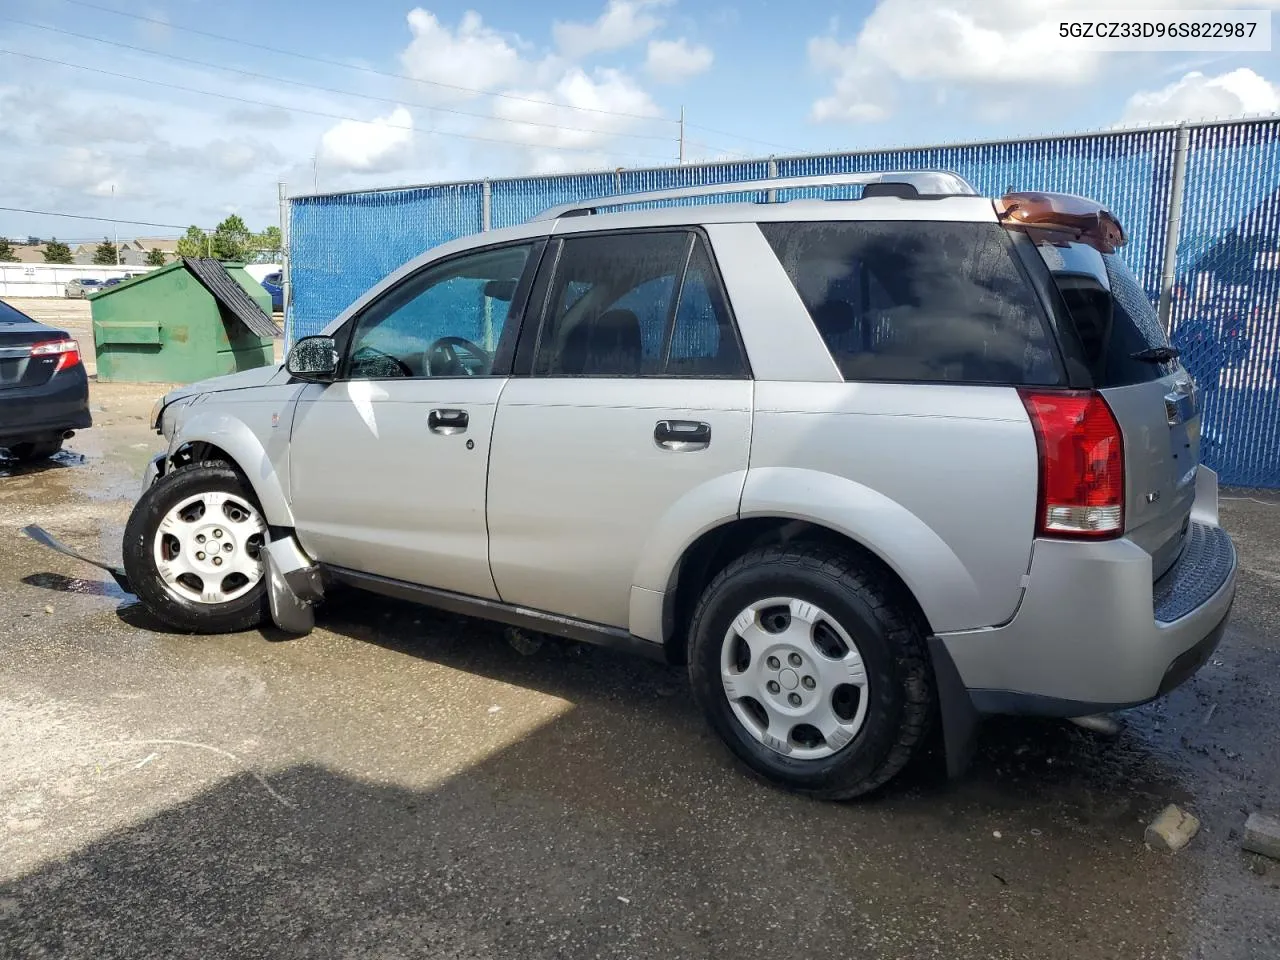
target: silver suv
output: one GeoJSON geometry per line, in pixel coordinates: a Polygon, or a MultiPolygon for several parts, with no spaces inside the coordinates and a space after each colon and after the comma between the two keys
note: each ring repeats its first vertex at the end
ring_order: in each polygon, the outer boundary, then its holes
{"type": "Polygon", "coordinates": [[[985,200],[955,174],[915,171],[737,184],[602,199],[551,211],[529,223],[444,244],[407,264],[356,301],[319,336],[298,340],[283,367],[243,373],[173,391],[159,403],[155,423],[168,442],[126,527],[125,568],[133,590],[159,618],[186,632],[250,629],[270,617],[287,630],[306,632],[327,586],[337,582],[553,634],[614,645],[688,664],[693,691],[715,730],[745,765],[774,783],[827,799],[872,791],[904,768],[937,717],[952,770],[962,768],[977,717],[995,712],[1077,717],[1150,701],[1191,676],[1218,643],[1235,594],[1236,553],[1218,523],[1216,474],[1198,464],[1200,403],[1145,294],[1118,254],[1125,232],[1102,206],[1071,196],[1025,193],[985,200]],[[747,189],[781,203],[650,204],[747,189]],[[796,190],[861,185],[857,200],[797,199],[796,190]]]}

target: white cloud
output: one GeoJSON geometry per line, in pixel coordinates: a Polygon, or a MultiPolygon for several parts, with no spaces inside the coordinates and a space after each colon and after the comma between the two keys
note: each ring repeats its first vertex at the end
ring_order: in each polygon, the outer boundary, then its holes
{"type": "Polygon", "coordinates": [[[666,83],[680,83],[709,69],[714,59],[712,51],[706,45],[693,45],[683,38],[675,40],[653,40],[649,42],[645,68],[649,75],[656,81],[666,83]]]}
{"type": "Polygon", "coordinates": [[[49,173],[50,179],[58,186],[95,197],[109,197],[114,192],[123,195],[128,191],[124,173],[107,153],[84,146],[66,148],[56,159],[49,173]]]}
{"type": "Polygon", "coordinates": [[[602,146],[613,137],[634,127],[644,117],[656,117],[660,112],[649,94],[624,73],[613,69],[598,69],[589,75],[579,67],[568,69],[553,86],[545,89],[514,92],[529,99],[503,99],[495,105],[495,117],[505,122],[496,125],[488,134],[541,146],[563,149],[581,149],[602,146]],[[586,112],[573,107],[610,113],[586,112]]]}
{"type": "Polygon", "coordinates": [[[1121,123],[1156,123],[1206,119],[1253,114],[1268,114],[1280,112],[1280,88],[1248,68],[1240,68],[1212,78],[1198,71],[1188,73],[1179,80],[1159,90],[1139,92],[1128,99],[1123,112],[1121,123]]]}
{"type": "MultiPolygon", "coordinates": [[[[1012,88],[1031,84],[1047,88],[1087,84],[1097,78],[1105,58],[1114,55],[1065,41],[1055,42],[1052,26],[1058,16],[1077,16],[1080,6],[1073,0],[881,0],[851,40],[835,37],[836,23],[828,35],[811,38],[808,48],[810,67],[832,78],[833,90],[813,103],[811,114],[815,120],[881,120],[892,112],[896,91],[907,84],[928,83],[1012,88]]],[[[1238,8],[1238,0],[1125,0],[1124,10],[1238,8]]],[[[1280,8],[1280,0],[1266,0],[1261,5],[1280,8]]]]}
{"type": "MultiPolygon", "coordinates": [[[[434,14],[416,7],[406,17],[414,38],[401,54],[401,61],[408,74],[416,79],[485,91],[518,81],[525,69],[518,51],[498,32],[484,25],[479,12],[467,11],[454,31],[441,23],[434,14]]],[[[432,92],[445,98],[460,99],[475,95],[454,89],[440,88],[432,92]]]]}
{"type": "Polygon", "coordinates": [[[365,122],[344,119],[326,131],[321,138],[320,162],[326,166],[348,171],[383,172],[392,170],[404,163],[412,153],[413,117],[405,107],[397,106],[390,115],[365,122]]]}
{"type": "Polygon", "coordinates": [[[649,11],[669,4],[673,0],[608,0],[605,11],[591,24],[555,21],[552,31],[555,42],[566,56],[576,59],[586,57],[597,52],[623,48],[645,39],[664,22],[649,11]]]}

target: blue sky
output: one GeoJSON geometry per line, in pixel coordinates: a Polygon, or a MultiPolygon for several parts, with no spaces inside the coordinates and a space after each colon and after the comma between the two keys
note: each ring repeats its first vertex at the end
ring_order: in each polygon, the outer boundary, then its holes
{"type": "MultiPolygon", "coordinates": [[[[775,0],[560,0],[548,6],[502,0],[407,2],[403,0],[281,0],[268,4],[246,0],[7,0],[0,8],[0,73],[0,162],[6,172],[2,206],[208,227],[229,212],[240,212],[255,229],[275,221],[277,180],[296,192],[328,190],[675,162],[678,112],[686,110],[686,157],[692,161],[996,138],[1203,117],[1280,112],[1280,73],[1274,53],[1101,53],[1081,48],[1044,49],[1028,39],[1034,26],[1080,6],[1063,0],[873,0],[805,4],[775,0]],[[310,61],[192,32],[220,34],[317,58],[310,61]]],[[[101,224],[0,211],[0,235],[101,236],[101,224]]],[[[1245,0],[1132,0],[1098,7],[1178,9],[1277,7],[1245,0]]],[[[174,234],[169,226],[120,226],[120,236],[174,234]]]]}

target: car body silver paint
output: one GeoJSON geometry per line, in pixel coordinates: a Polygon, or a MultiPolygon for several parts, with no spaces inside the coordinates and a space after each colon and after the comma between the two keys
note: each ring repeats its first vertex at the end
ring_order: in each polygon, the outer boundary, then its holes
{"type": "Polygon", "coordinates": [[[458,378],[344,381],[328,385],[310,385],[297,403],[293,421],[290,466],[294,526],[300,543],[312,555],[330,564],[488,599],[499,599],[490,576],[485,514],[486,472],[496,403],[506,381],[502,378],[458,378]],[[430,409],[463,409],[470,418],[465,432],[449,435],[433,432],[427,425],[430,409]]]}
{"type": "Polygon", "coordinates": [[[1093,704],[1131,705],[1155,697],[1168,667],[1179,656],[1207,637],[1229,612],[1236,589],[1235,569],[1213,596],[1184,617],[1166,624],[1153,619],[1152,556],[1131,540],[1125,538],[1092,543],[1042,539],[1036,542],[1029,585],[1015,617],[1006,625],[980,630],[939,635],[967,688],[974,690],[995,690],[1093,704]]]}
{"type": "Polygon", "coordinates": [[[269,524],[290,527],[294,525],[288,490],[290,447],[288,430],[278,429],[279,418],[287,416],[300,389],[299,385],[284,383],[212,394],[181,409],[167,450],[170,458],[184,445],[195,442],[210,443],[224,451],[243,472],[250,483],[269,524]]]}
{"type": "Polygon", "coordinates": [[[885,560],[912,589],[935,631],[1000,623],[1012,615],[1020,595],[1019,579],[1027,570],[1035,516],[1038,468],[1034,434],[1017,390],[1005,387],[841,382],[837,384],[757,383],[751,466],[742,505],[743,516],[775,513],[829,526],[859,542],[885,560]]]}
{"type": "Polygon", "coordinates": [[[1168,421],[1164,397],[1174,392],[1177,384],[1190,381],[1186,373],[1177,373],[1160,379],[1101,391],[1122,430],[1125,457],[1125,532],[1127,537],[1151,554],[1155,565],[1154,574],[1158,577],[1176,560],[1182,545],[1181,529],[1196,494],[1200,416],[1198,411],[1190,422],[1171,425],[1168,421]]]}
{"type": "Polygon", "coordinates": [[[749,457],[752,385],[749,381],[652,378],[513,378],[502,395],[495,426],[489,476],[488,517],[492,572],[502,601],[612,626],[629,626],[632,582],[649,539],[684,514],[700,526],[713,516],[733,515],[749,457]],[[660,449],[653,436],[657,420],[697,420],[711,424],[711,442],[706,449],[682,451],[660,449]]]}

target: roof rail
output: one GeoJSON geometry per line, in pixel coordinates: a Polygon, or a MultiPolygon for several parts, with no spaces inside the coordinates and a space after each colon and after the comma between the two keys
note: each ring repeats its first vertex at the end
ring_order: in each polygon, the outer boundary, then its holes
{"type": "Polygon", "coordinates": [[[595,214],[598,208],[622,206],[647,202],[736,193],[790,189],[877,184],[900,184],[913,188],[920,197],[932,197],[958,195],[978,196],[978,191],[966,180],[954,172],[938,170],[871,172],[737,181],[606,196],[559,205],[548,209],[534,217],[536,221],[595,214]]]}

